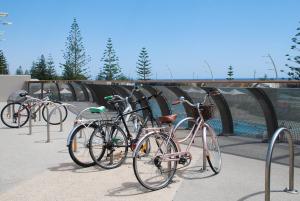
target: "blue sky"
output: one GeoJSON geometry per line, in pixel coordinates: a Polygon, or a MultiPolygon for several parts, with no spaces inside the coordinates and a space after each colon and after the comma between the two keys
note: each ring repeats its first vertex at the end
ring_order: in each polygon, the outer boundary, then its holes
{"type": "MultiPolygon", "coordinates": [[[[0,47],[4,52],[10,66],[10,70],[13,74],[17,67],[30,68],[32,61],[42,54],[46,55],[51,54],[59,71],[59,63],[63,62],[63,53],[67,36],[74,17],[76,17],[81,30],[87,54],[91,56],[91,61],[88,66],[90,74],[94,76],[98,74],[101,64],[100,60],[104,51],[107,39],[111,37],[125,75],[136,78],[135,68],[138,55],[142,47],[146,47],[149,53],[152,65],[153,78],[170,78],[170,69],[174,79],[193,78],[210,78],[210,73],[203,60],[209,61],[215,78],[226,78],[228,65],[233,65],[235,78],[252,77],[256,69],[256,77],[263,77],[266,72],[269,77],[274,77],[274,71],[270,70],[271,64],[264,55],[270,54],[274,59],[278,69],[283,69],[286,62],[285,54],[290,53],[291,39],[296,33],[296,29],[300,24],[299,0],[222,0],[151,0],[146,1],[136,0],[111,0],[107,1],[97,0],[32,0],[22,1],[10,0],[4,1],[0,0],[0,11],[9,13],[5,20],[13,22],[12,26],[1,26],[0,30],[4,32],[5,41],[0,41],[0,47]]],[[[285,76],[281,72],[280,77],[285,76]]]]}

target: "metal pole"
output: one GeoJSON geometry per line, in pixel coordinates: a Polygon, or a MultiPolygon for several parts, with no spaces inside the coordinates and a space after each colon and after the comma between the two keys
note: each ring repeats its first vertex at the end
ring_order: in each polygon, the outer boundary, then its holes
{"type": "Polygon", "coordinates": [[[47,104],[45,104],[46,109],[47,113],[47,136],[46,143],[49,143],[50,141],[50,125],[49,120],[50,122],[50,117],[49,110],[47,104]]]}
{"type": "Polygon", "coordinates": [[[58,107],[60,118],[60,132],[64,131],[63,130],[63,126],[62,115],[61,106],[58,107]]]}
{"type": "Polygon", "coordinates": [[[278,75],[276,66],[274,61],[270,54],[268,54],[267,58],[268,56],[271,61],[275,72],[275,77],[277,81],[278,79],[278,75]]]}
{"type": "Polygon", "coordinates": [[[271,162],[274,145],[278,136],[282,133],[287,133],[288,135],[289,153],[290,157],[289,158],[289,188],[287,188],[283,191],[294,194],[299,192],[294,188],[294,149],[293,144],[292,135],[288,129],[284,128],[280,128],[278,129],[277,129],[272,138],[269,144],[267,153],[265,171],[265,201],[270,201],[270,184],[271,166],[271,162]]]}
{"type": "MultiPolygon", "coordinates": [[[[30,107],[29,114],[29,135],[33,134],[32,133],[32,110],[30,107]]],[[[20,127],[20,124],[19,125],[20,127]]]]}
{"type": "Polygon", "coordinates": [[[203,128],[202,138],[203,146],[203,168],[201,169],[206,170],[206,148],[207,150],[206,142],[206,138],[207,128],[205,125],[203,128]]]}
{"type": "Polygon", "coordinates": [[[41,108],[39,108],[39,121],[41,121],[41,108]]]}

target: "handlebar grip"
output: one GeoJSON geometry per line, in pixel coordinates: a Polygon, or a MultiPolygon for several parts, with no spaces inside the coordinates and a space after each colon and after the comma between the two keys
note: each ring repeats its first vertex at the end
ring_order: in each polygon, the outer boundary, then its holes
{"type": "Polygon", "coordinates": [[[109,101],[113,99],[113,98],[112,94],[111,96],[106,96],[105,95],[104,100],[109,101]]]}
{"type": "Polygon", "coordinates": [[[181,103],[181,101],[180,100],[176,100],[172,102],[172,105],[176,105],[181,103]]]}

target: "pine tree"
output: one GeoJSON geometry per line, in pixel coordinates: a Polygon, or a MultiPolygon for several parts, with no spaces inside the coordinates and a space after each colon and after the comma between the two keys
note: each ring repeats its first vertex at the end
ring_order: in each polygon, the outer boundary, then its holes
{"type": "Polygon", "coordinates": [[[41,56],[38,60],[37,62],[33,62],[31,70],[31,77],[36,79],[43,80],[49,80],[49,76],[46,62],[44,55],[41,55],[41,56]]]}
{"type": "Polygon", "coordinates": [[[63,56],[65,60],[65,64],[62,64],[63,70],[63,79],[74,80],[86,79],[90,76],[87,75],[87,70],[85,67],[88,63],[90,59],[89,60],[89,56],[86,55],[84,46],[82,40],[82,38],[78,23],[77,24],[76,18],[74,18],[69,35],[67,38],[66,47],[66,51],[65,51],[63,56]]]}
{"type": "Polygon", "coordinates": [[[137,68],[136,66],[137,70],[138,79],[143,80],[149,80],[151,75],[151,64],[150,62],[148,53],[145,47],[143,47],[138,57],[137,68]]]}
{"type": "Polygon", "coordinates": [[[233,68],[234,67],[230,66],[228,68],[228,74],[227,72],[228,77],[225,79],[229,80],[233,80],[234,79],[233,76],[233,68]]]}
{"type": "MultiPolygon", "coordinates": [[[[293,56],[289,54],[286,55],[288,61],[291,61],[292,64],[284,64],[289,68],[289,72],[287,73],[290,79],[300,80],[300,55],[293,56]]],[[[294,43],[291,47],[292,50],[300,51],[299,44],[300,46],[300,32],[299,32],[292,38],[292,42],[294,43]]],[[[298,32],[300,29],[300,27],[298,27],[297,30],[298,32]]]]}
{"type": "Polygon", "coordinates": [[[7,63],[6,59],[2,50],[0,50],[0,74],[9,74],[8,64],[7,63]]]}
{"type": "Polygon", "coordinates": [[[23,75],[24,74],[23,71],[22,66],[19,66],[16,71],[16,75],[23,75]]]}
{"type": "Polygon", "coordinates": [[[47,72],[48,70],[47,74],[49,75],[47,75],[50,80],[53,80],[57,78],[57,73],[56,75],[55,67],[53,59],[51,55],[48,56],[47,65],[47,72]]]}
{"type": "Polygon", "coordinates": [[[24,75],[30,75],[30,72],[27,68],[24,73],[24,75]]]}
{"type": "Polygon", "coordinates": [[[120,79],[121,75],[121,69],[118,62],[119,62],[118,58],[113,47],[111,38],[109,38],[107,42],[106,49],[101,60],[102,63],[103,61],[103,68],[101,69],[97,79],[100,80],[115,80],[120,79]]]}

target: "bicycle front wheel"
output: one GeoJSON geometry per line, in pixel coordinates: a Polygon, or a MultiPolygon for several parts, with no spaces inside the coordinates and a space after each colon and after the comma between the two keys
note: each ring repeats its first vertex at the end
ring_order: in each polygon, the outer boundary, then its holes
{"type": "Polygon", "coordinates": [[[9,103],[2,109],[1,114],[1,119],[3,123],[7,126],[11,128],[18,128],[19,126],[21,127],[26,124],[29,118],[29,112],[28,108],[20,103],[9,103]]]}
{"type": "Polygon", "coordinates": [[[93,124],[84,124],[75,128],[70,135],[70,138],[68,144],[68,149],[71,159],[78,165],[82,167],[89,167],[95,165],[95,163],[91,157],[89,151],[89,139],[93,132],[98,132],[98,128],[97,125],[93,124]]]}
{"type": "Polygon", "coordinates": [[[177,147],[173,140],[171,138],[168,142],[168,135],[164,133],[153,133],[147,135],[140,140],[135,150],[135,154],[133,160],[133,166],[135,175],[140,184],[146,188],[152,190],[158,190],[163,188],[167,186],[171,181],[176,171],[177,163],[176,156],[170,155],[178,152],[177,147]],[[151,147],[144,147],[149,146],[151,147]]]}
{"type": "Polygon", "coordinates": [[[217,174],[220,172],[222,163],[221,157],[221,153],[218,141],[218,138],[214,130],[209,126],[207,125],[203,127],[203,132],[206,136],[206,148],[207,146],[206,153],[206,157],[209,164],[214,173],[217,174]]]}
{"type": "Polygon", "coordinates": [[[110,169],[118,167],[123,163],[126,158],[128,150],[128,141],[127,137],[122,129],[118,125],[111,123],[105,123],[100,125],[99,132],[94,132],[91,136],[90,140],[89,147],[90,154],[95,163],[99,166],[105,169],[110,169]]]}

